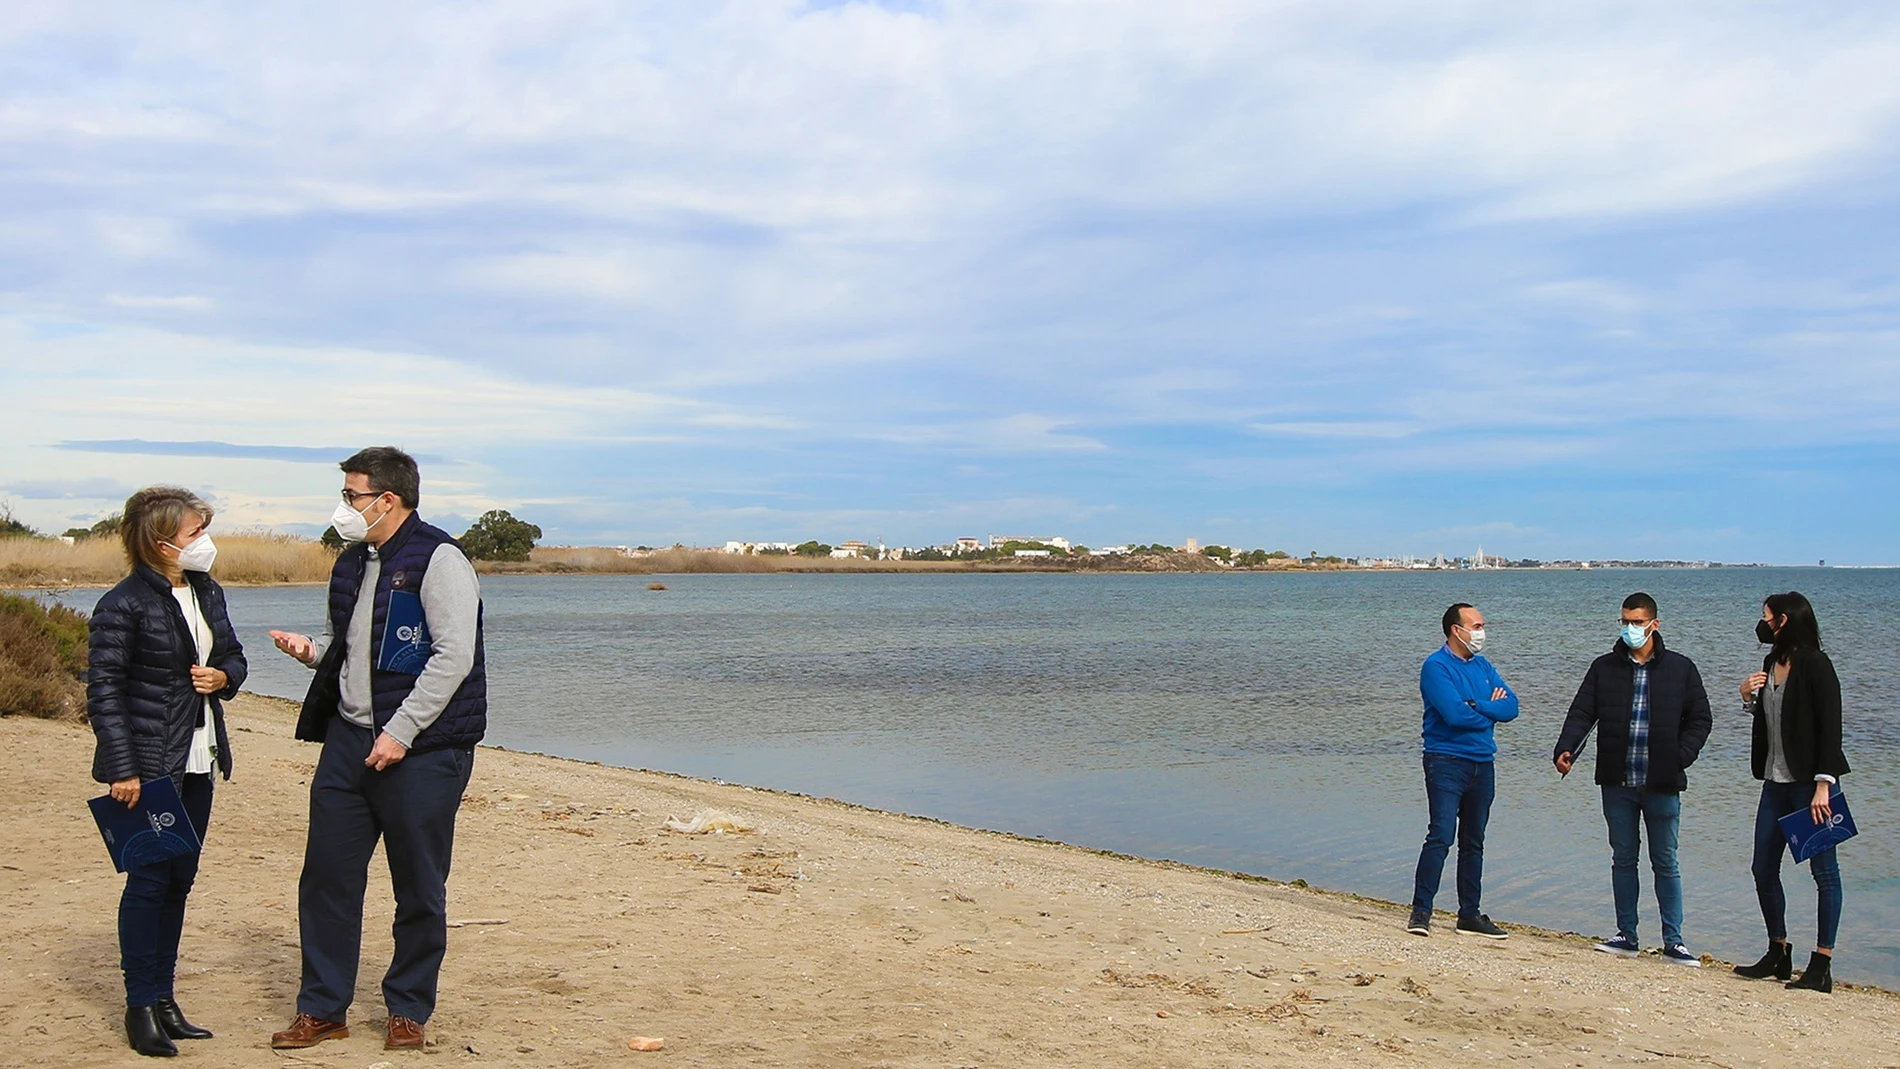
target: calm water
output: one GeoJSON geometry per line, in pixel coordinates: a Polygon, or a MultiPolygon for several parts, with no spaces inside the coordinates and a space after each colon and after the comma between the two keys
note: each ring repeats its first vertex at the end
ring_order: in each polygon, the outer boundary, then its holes
{"type": "MultiPolygon", "coordinates": [[[[1734,687],[1761,657],[1751,633],[1764,593],[1799,588],[1814,601],[1846,692],[1849,793],[1863,834],[1841,850],[1848,895],[1838,970],[1844,977],[1900,985],[1900,717],[1900,571],[1751,570],[1489,573],[959,576],[679,575],[651,593],[645,577],[490,577],[485,583],[493,707],[489,741],[516,748],[826,795],[884,808],[1407,901],[1425,816],[1418,756],[1418,662],[1439,645],[1438,615],[1454,599],[1476,602],[1489,618],[1489,656],[1522,696],[1524,715],[1499,729],[1498,797],[1488,836],[1485,909],[1495,917],[1596,934],[1613,932],[1606,837],[1589,771],[1560,781],[1547,756],[1584,667],[1614,641],[1621,597],[1642,588],[1659,598],[1667,641],[1699,663],[1712,695],[1717,727],[1689,779],[1682,850],[1690,946],[1733,960],[1753,960],[1763,940],[1747,862],[1758,785],[1748,775],[1749,724],[1734,687]]],[[[272,651],[265,629],[319,629],[322,593],[318,588],[231,589],[231,611],[253,653],[252,690],[301,697],[308,672],[272,651]]],[[[1796,951],[1812,946],[1814,893],[1805,866],[1784,868],[1796,951]]],[[[1645,867],[1642,937],[1652,946],[1660,937],[1645,867]]],[[[1439,905],[1456,904],[1449,861],[1439,905]]]]}

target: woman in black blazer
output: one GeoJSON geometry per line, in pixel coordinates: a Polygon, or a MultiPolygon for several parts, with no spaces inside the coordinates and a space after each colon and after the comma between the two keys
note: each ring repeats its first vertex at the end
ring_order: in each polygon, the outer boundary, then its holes
{"type": "MultiPolygon", "coordinates": [[[[87,715],[96,736],[93,778],[110,786],[111,797],[131,807],[138,803],[143,782],[171,775],[197,833],[203,837],[210,814],[213,768],[229,779],[231,762],[221,703],[236,695],[248,671],[242,649],[230,623],[222,590],[207,574],[217,550],[206,530],[213,510],[182,488],[154,487],[136,492],[126,503],[121,534],[132,573],[99,600],[90,621],[87,715]]],[[[173,981],[187,898],[198,870],[198,853],[128,870],[119,910],[119,936],[127,996],[126,1028],[132,1047],[143,1055],[177,1055],[174,1039],[210,1039],[211,1033],[188,1022],[174,998],[173,981]]]]}
{"type": "MultiPolygon", "coordinates": [[[[1817,622],[1810,602],[1796,591],[1768,596],[1756,629],[1759,641],[1772,646],[1761,671],[1750,675],[1740,684],[1744,704],[1753,712],[1752,772],[1763,783],[1756,821],[1752,869],[1770,944],[1766,955],[1755,964],[1735,967],[1736,974],[1753,979],[1772,977],[1786,981],[1792,974],[1780,864],[1787,847],[1778,819],[1805,807],[1818,825],[1831,815],[1830,789],[1850,770],[1842,750],[1842,700],[1839,680],[1828,656],[1821,649],[1817,622]]],[[[1831,963],[1842,906],[1841,880],[1834,847],[1815,854],[1808,863],[1818,890],[1817,946],[1800,978],[1786,984],[1787,988],[1832,991],[1831,963]]]]}

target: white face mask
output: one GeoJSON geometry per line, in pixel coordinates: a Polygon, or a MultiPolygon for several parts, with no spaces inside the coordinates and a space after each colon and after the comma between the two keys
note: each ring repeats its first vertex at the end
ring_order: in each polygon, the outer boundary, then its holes
{"type": "MultiPolygon", "coordinates": [[[[331,524],[341,538],[349,542],[359,542],[365,540],[373,527],[387,517],[387,512],[374,523],[366,521],[361,512],[352,508],[346,503],[340,502],[331,518],[331,524]]],[[[370,506],[366,505],[365,510],[370,506]]]]}
{"type": "Polygon", "coordinates": [[[1481,627],[1476,629],[1467,629],[1467,637],[1465,643],[1470,653],[1475,655],[1481,652],[1484,647],[1486,639],[1486,631],[1481,627]]]}
{"type": "Polygon", "coordinates": [[[214,564],[217,554],[217,548],[208,532],[181,548],[169,542],[162,543],[178,552],[177,562],[183,571],[208,572],[214,564]]]}

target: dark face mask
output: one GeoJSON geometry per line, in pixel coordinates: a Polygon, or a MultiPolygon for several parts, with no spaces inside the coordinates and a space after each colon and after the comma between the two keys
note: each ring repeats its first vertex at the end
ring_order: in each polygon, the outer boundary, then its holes
{"type": "Polygon", "coordinates": [[[1763,620],[1756,622],[1755,635],[1760,643],[1766,645],[1772,645],[1776,637],[1776,632],[1768,621],[1763,620]]]}

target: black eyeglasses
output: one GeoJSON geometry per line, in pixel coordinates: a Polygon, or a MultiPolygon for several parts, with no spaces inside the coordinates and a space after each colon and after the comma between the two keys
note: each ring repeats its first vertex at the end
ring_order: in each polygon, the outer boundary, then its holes
{"type": "Polygon", "coordinates": [[[344,502],[353,507],[355,499],[362,497],[372,498],[380,496],[384,491],[377,491],[357,492],[346,489],[341,490],[341,495],[344,502]]]}

